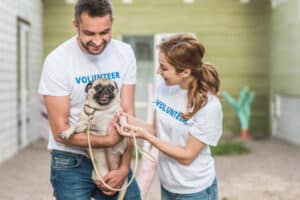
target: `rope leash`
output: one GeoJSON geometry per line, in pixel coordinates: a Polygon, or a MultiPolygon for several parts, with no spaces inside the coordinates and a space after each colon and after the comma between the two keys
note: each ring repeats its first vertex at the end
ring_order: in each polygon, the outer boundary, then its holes
{"type": "MultiPolygon", "coordinates": [[[[126,190],[135,178],[138,164],[138,159],[135,159],[135,164],[133,172],[133,174],[130,180],[124,187],[118,188],[114,188],[108,185],[102,178],[97,168],[95,163],[94,154],[91,146],[90,137],[90,130],[92,118],[94,116],[90,115],[89,119],[89,123],[87,131],[88,146],[89,150],[90,157],[92,161],[93,167],[95,171],[97,177],[103,185],[107,188],[112,191],[116,191],[117,192],[122,191],[122,189],[126,190]]],[[[145,157],[153,162],[155,162],[155,160],[153,156],[140,147],[139,147],[137,143],[135,134],[132,134],[133,140],[134,141],[135,153],[137,156],[139,150],[145,157]]]]}

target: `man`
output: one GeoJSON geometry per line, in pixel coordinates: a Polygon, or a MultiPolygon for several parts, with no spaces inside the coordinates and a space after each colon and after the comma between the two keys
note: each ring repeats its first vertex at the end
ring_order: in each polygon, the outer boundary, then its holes
{"type": "MultiPolygon", "coordinates": [[[[52,133],[49,138],[48,148],[51,152],[51,181],[54,191],[54,196],[59,200],[72,200],[77,199],[84,200],[93,197],[96,199],[117,199],[117,193],[108,190],[99,183],[93,183],[91,176],[93,167],[86,150],[88,145],[86,133],[79,133],[74,135],[67,141],[60,139],[60,133],[76,123],[79,117],[79,114],[83,107],[86,96],[85,87],[89,82],[101,77],[106,78],[113,79],[117,84],[120,89],[121,105],[122,109],[130,114],[134,114],[134,102],[136,75],[136,64],[135,57],[131,48],[123,42],[111,39],[113,18],[112,7],[109,0],[78,0],[75,6],[75,18],[73,22],[77,35],[63,43],[48,55],[44,63],[40,81],[39,92],[43,97],[47,110],[52,133]]],[[[120,188],[127,177],[131,178],[130,164],[132,145],[130,145],[122,157],[120,166],[118,170],[113,170],[103,177],[106,182],[113,188],[120,188]]],[[[99,148],[111,146],[115,144],[121,139],[114,128],[115,118],[107,131],[107,136],[95,136],[91,135],[91,143],[94,148],[99,148]]],[[[127,190],[125,198],[129,200],[140,199],[140,192],[135,180],[127,190]]]]}

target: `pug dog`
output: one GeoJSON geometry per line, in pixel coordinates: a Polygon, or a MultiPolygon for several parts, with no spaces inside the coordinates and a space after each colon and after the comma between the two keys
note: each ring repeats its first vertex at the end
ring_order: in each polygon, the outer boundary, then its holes
{"type": "MultiPolygon", "coordinates": [[[[110,122],[113,118],[116,113],[121,110],[120,103],[119,90],[117,86],[116,82],[109,79],[105,79],[101,78],[89,83],[86,87],[85,91],[87,92],[87,98],[85,102],[83,110],[81,111],[78,123],[74,126],[62,132],[60,136],[66,140],[75,133],[83,132],[87,132],[88,127],[90,122],[90,134],[99,135],[105,135],[110,122]]],[[[94,157],[96,166],[102,178],[108,171],[118,169],[120,164],[121,156],[127,148],[127,139],[125,138],[113,147],[105,148],[100,148],[94,149],[94,155],[89,155],[94,157]]],[[[95,181],[99,181],[94,169],[93,171],[92,178],[95,181]]]]}

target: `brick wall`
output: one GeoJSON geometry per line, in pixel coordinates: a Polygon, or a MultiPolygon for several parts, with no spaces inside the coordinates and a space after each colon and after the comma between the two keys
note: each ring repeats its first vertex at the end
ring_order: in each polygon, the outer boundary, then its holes
{"type": "Polygon", "coordinates": [[[37,86],[39,78],[41,66],[43,49],[42,30],[42,0],[32,0],[28,1],[24,0],[2,0],[0,3],[0,80],[0,132],[0,162],[5,159],[10,157],[17,152],[20,147],[18,146],[17,111],[17,68],[18,64],[17,51],[17,16],[29,22],[31,28],[30,32],[29,59],[28,67],[29,65],[29,92],[30,100],[29,104],[30,116],[30,124],[28,128],[28,143],[34,140],[38,137],[38,132],[36,127],[38,123],[39,113],[39,103],[37,93],[37,86]]]}

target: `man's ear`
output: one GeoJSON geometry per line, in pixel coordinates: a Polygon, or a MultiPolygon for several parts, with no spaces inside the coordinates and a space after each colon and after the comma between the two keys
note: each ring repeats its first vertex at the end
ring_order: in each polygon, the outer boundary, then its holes
{"type": "Polygon", "coordinates": [[[86,85],[85,90],[85,92],[88,93],[88,91],[92,86],[92,82],[90,82],[86,85]]]}
{"type": "Polygon", "coordinates": [[[110,18],[112,25],[114,21],[114,16],[111,15],[110,18]]]}
{"type": "Polygon", "coordinates": [[[77,22],[74,18],[72,22],[73,23],[73,27],[76,32],[79,33],[79,22],[77,22]]]}

